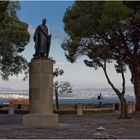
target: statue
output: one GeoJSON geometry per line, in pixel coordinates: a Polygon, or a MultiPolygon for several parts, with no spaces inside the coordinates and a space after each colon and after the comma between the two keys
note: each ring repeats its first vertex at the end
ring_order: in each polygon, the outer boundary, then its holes
{"type": "Polygon", "coordinates": [[[51,39],[51,35],[48,34],[48,29],[46,25],[46,19],[43,19],[42,22],[42,24],[37,27],[34,34],[35,50],[34,58],[47,57],[48,59],[49,54],[51,39]]]}

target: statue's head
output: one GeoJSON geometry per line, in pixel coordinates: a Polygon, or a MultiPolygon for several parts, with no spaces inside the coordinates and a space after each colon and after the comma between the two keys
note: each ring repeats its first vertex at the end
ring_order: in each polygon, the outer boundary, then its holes
{"type": "Polygon", "coordinates": [[[42,20],[42,24],[45,25],[47,21],[45,18],[42,20]]]}

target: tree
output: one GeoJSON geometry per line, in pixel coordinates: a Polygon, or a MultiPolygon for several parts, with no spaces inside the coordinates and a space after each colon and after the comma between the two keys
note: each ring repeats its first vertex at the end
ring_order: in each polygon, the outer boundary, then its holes
{"type": "Polygon", "coordinates": [[[7,80],[9,76],[18,75],[18,74],[24,72],[26,75],[28,71],[28,63],[26,59],[20,54],[25,48],[25,47],[29,41],[29,37],[30,37],[28,30],[28,24],[19,20],[19,19],[16,12],[20,9],[20,6],[18,1],[0,1],[0,74],[2,77],[2,79],[7,80]]]}
{"type": "Polygon", "coordinates": [[[95,68],[95,69],[102,68],[102,69],[104,73],[108,83],[111,87],[118,97],[120,101],[121,107],[121,114],[119,118],[125,119],[126,118],[130,118],[128,114],[127,102],[125,98],[125,77],[124,72],[125,74],[126,69],[125,65],[122,59],[121,60],[121,56],[119,57],[114,65],[114,69],[115,68],[117,73],[121,74],[122,80],[122,91],[121,91],[115,87],[115,86],[111,80],[107,71],[107,63],[110,63],[114,61],[110,61],[111,56],[110,58],[111,53],[110,53],[108,48],[97,48],[95,47],[93,48],[97,50],[93,52],[92,55],[90,54],[87,56],[91,59],[87,60],[84,60],[84,61],[87,66],[95,68]]]}
{"type": "Polygon", "coordinates": [[[59,109],[59,102],[58,98],[59,94],[65,94],[73,92],[72,91],[72,85],[68,82],[61,81],[61,82],[56,81],[54,84],[54,88],[56,103],[56,109],[59,109]]]}
{"type": "Polygon", "coordinates": [[[132,28],[133,30],[133,34],[131,36],[131,41],[133,44],[133,48],[130,52],[131,55],[129,55],[129,59],[132,58],[132,59],[131,63],[128,63],[132,76],[131,80],[134,85],[134,89],[136,97],[136,110],[139,111],[140,111],[140,47],[139,43],[140,37],[139,39],[140,33],[140,1],[133,1],[135,2],[131,1],[132,2],[128,1],[124,1],[124,4],[131,9],[132,9],[134,14],[133,13],[132,17],[130,21],[130,25],[134,28],[132,28]]]}
{"type": "Polygon", "coordinates": [[[4,17],[6,13],[6,11],[8,7],[9,2],[7,1],[1,1],[0,4],[0,20],[1,22],[4,17]]]}
{"type": "MultiPolygon", "coordinates": [[[[55,68],[54,73],[53,71],[53,76],[56,77],[60,76],[58,75],[63,75],[64,73],[63,69],[55,68]]],[[[53,60],[54,65],[55,64],[55,60],[53,60]]]]}
{"type": "MultiPolygon", "coordinates": [[[[54,89],[55,97],[56,105],[56,109],[59,109],[58,95],[61,94],[71,93],[72,91],[72,85],[68,82],[61,81],[61,82],[56,81],[55,83],[54,81],[54,89]]],[[[56,77],[60,76],[58,75],[63,75],[64,73],[63,69],[55,68],[54,73],[53,71],[53,76],[56,77]]],[[[55,60],[52,59],[54,64],[55,64],[55,60]]]]}
{"type": "MultiPolygon", "coordinates": [[[[133,35],[134,35],[138,38],[139,31],[132,25],[131,21],[133,14],[134,16],[134,11],[125,6],[122,1],[116,2],[105,2],[107,1],[99,2],[81,2],[77,1],[70,7],[69,7],[65,13],[63,21],[64,21],[64,28],[69,37],[62,45],[62,47],[65,51],[66,58],[71,62],[73,62],[80,56],[86,56],[91,60],[85,60],[86,65],[90,65],[96,68],[101,67],[104,72],[108,82],[118,96],[120,100],[122,109],[126,105],[126,101],[124,97],[125,89],[125,79],[124,75],[125,69],[125,65],[129,65],[130,68],[135,70],[136,66],[138,71],[139,63],[132,64],[136,61],[132,60],[132,59],[136,58],[137,62],[139,59],[139,47],[134,55],[135,46],[132,41],[133,35]],[[106,71],[106,63],[112,61],[110,60],[114,60],[117,64],[115,66],[116,70],[121,73],[123,82],[122,83],[122,92],[118,91],[110,80],[106,71]],[[137,35],[135,34],[137,31],[137,35]]],[[[137,111],[140,102],[137,98],[137,111]]],[[[127,115],[127,108],[124,109],[127,115]]],[[[140,93],[135,91],[136,95],[140,93]]],[[[121,114],[121,117],[126,116],[121,114]]]]}

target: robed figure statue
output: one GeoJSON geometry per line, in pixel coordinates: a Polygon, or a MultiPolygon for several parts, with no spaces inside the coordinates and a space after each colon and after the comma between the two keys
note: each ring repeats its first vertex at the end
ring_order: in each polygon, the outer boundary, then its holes
{"type": "Polygon", "coordinates": [[[35,50],[34,58],[47,57],[47,58],[49,57],[49,53],[51,40],[51,35],[48,34],[48,29],[46,25],[46,19],[43,19],[42,22],[42,24],[37,27],[34,34],[35,50]]]}

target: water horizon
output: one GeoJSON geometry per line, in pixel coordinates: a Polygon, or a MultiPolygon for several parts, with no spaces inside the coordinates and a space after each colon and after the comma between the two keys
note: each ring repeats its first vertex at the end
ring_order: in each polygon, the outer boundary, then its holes
{"type": "MultiPolygon", "coordinates": [[[[111,88],[88,88],[84,89],[73,89],[73,91],[72,93],[59,95],[59,103],[71,104],[88,103],[98,103],[97,97],[101,92],[103,97],[103,102],[106,103],[118,103],[119,101],[118,97],[117,96],[113,91],[111,88]]],[[[29,98],[29,90],[13,90],[9,89],[1,88],[0,93],[0,103],[11,100],[16,100],[25,99],[25,100],[29,98]]],[[[126,90],[126,92],[125,97],[127,101],[135,101],[135,99],[134,92],[132,87],[128,87],[126,90]]],[[[53,98],[55,99],[55,95],[53,98]]]]}

